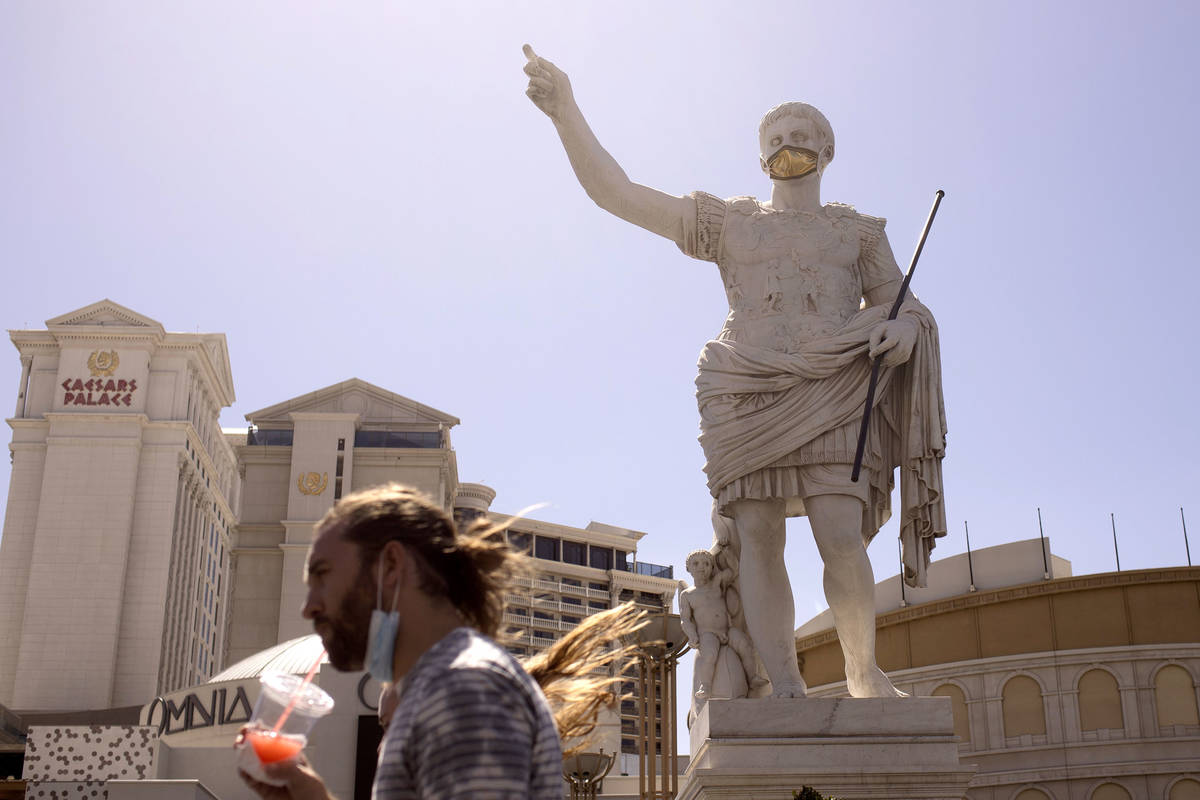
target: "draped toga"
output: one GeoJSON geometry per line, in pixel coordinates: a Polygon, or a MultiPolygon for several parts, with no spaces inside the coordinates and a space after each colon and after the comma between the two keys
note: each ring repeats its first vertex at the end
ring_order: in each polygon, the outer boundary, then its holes
{"type": "MultiPolygon", "coordinates": [[[[845,204],[827,204],[820,213],[773,209],[747,196],[725,200],[696,191],[697,218],[685,221],[682,249],[689,256],[718,263],[731,310],[719,335],[702,349],[696,385],[709,489],[720,508],[740,499],[784,499],[788,516],[804,515],[802,469],[807,465],[844,465],[848,485],[871,367],[867,354],[870,331],[886,318],[891,304],[864,307],[864,293],[903,278],[884,236],[885,220],[859,213],[845,204]]],[[[861,530],[867,543],[890,516],[895,468],[900,467],[902,556],[905,581],[923,587],[935,539],[946,534],[941,468],[946,431],[936,322],[927,308],[910,296],[897,317],[916,330],[916,341],[908,363],[881,371],[864,459],[864,477],[869,480],[861,530]]]]}

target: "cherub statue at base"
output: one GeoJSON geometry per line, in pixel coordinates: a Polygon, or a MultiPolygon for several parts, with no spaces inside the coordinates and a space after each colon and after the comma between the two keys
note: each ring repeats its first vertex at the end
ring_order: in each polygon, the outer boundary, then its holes
{"type": "MultiPolygon", "coordinates": [[[[680,591],[679,604],[683,629],[689,639],[689,644],[698,651],[694,673],[695,698],[706,701],[711,694],[721,647],[729,646],[736,654],[749,683],[755,680],[760,686],[763,682],[757,675],[756,657],[750,641],[742,631],[730,624],[730,616],[726,604],[726,590],[736,579],[736,573],[730,569],[722,569],[718,571],[715,552],[711,550],[697,550],[688,555],[685,568],[693,577],[696,585],[680,591]]],[[[728,546],[718,544],[712,549],[719,552],[728,546]]]]}

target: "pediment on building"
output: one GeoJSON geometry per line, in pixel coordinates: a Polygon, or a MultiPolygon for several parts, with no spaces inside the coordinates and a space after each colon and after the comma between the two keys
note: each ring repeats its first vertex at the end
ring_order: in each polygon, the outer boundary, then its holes
{"type": "Polygon", "coordinates": [[[235,399],[232,371],[225,334],[215,333],[201,335],[203,339],[203,349],[226,396],[227,404],[232,405],[235,399]]]}
{"type": "Polygon", "coordinates": [[[295,413],[351,413],[359,415],[359,425],[388,424],[439,424],[449,426],[459,425],[460,420],[454,416],[359,379],[353,378],[245,415],[246,419],[255,424],[273,421],[290,421],[289,415],[295,413]]]}
{"type": "Polygon", "coordinates": [[[146,328],[164,334],[163,326],[157,321],[107,299],[103,300],[46,321],[47,329],[76,326],[83,327],[96,327],[146,328]]]}

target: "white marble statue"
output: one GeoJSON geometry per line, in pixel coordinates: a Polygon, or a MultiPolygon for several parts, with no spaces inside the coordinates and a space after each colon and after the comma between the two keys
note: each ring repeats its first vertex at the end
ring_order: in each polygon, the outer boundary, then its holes
{"type": "Polygon", "coordinates": [[[567,75],[526,45],[527,96],[552,120],[580,184],[601,209],[675,242],[686,255],[716,263],[731,307],[721,332],[702,349],[696,383],[708,483],[720,513],[733,520],[736,535],[730,547],[740,558],[739,590],[750,637],[771,681],[773,697],[803,697],[806,690],[796,659],[794,601],[784,562],[785,518],[807,515],[825,568],[824,586],[844,654],[849,693],[857,698],[901,695],[876,665],[872,568],[864,548],[889,516],[895,468],[901,468],[901,534],[906,581],[922,586],[934,540],[946,532],[940,467],[946,438],[936,326],[930,311],[910,295],[895,321],[886,320],[903,278],[884,232],[884,220],[820,198],[820,177],[835,155],[833,131],[823,114],[805,103],[785,103],[767,112],[759,126],[760,164],[772,183],[769,202],[741,196],[726,201],[702,192],[677,197],[633,182],[596,138],[576,104],[567,75]],[[883,365],[861,478],[852,483],[850,475],[872,358],[879,355],[883,365]]]}
{"type": "Polygon", "coordinates": [[[732,698],[746,697],[750,691],[765,683],[757,675],[757,659],[752,645],[746,634],[734,625],[730,605],[736,606],[736,590],[733,585],[736,580],[738,564],[727,542],[719,542],[710,549],[693,551],[686,559],[685,568],[693,578],[695,584],[689,588],[681,581],[678,603],[682,626],[691,647],[698,651],[693,678],[693,692],[696,699],[706,700],[713,696],[732,698]],[[718,662],[724,648],[736,655],[739,674],[724,687],[716,688],[718,662]]]}

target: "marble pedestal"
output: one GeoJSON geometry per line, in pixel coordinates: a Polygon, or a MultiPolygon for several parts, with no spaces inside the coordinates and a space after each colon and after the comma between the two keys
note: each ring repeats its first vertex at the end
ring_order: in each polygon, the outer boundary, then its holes
{"type": "Polygon", "coordinates": [[[962,800],[976,767],[960,764],[948,697],[859,699],[837,698],[709,700],[691,727],[691,758],[679,795],[680,800],[791,800],[793,791],[806,784],[826,795],[851,800],[962,800]]]}

